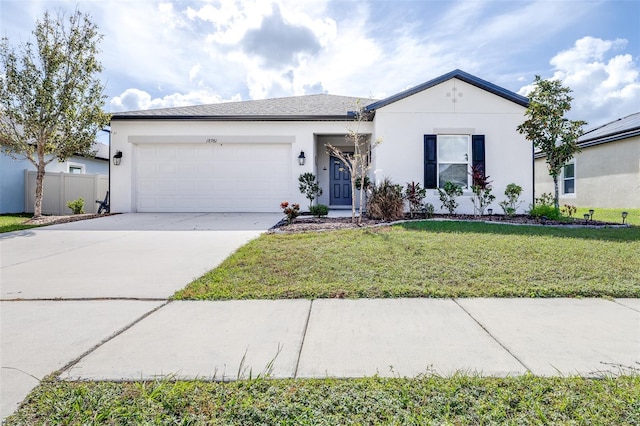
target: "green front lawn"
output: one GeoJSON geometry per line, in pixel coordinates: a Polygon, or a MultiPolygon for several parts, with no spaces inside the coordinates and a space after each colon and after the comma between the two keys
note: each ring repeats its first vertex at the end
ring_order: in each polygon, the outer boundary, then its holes
{"type": "Polygon", "coordinates": [[[0,233],[3,233],[17,231],[37,227],[40,225],[28,225],[24,224],[24,223],[34,216],[31,214],[22,213],[24,214],[4,214],[0,215],[0,233]]]}
{"type": "Polygon", "coordinates": [[[640,297],[640,227],[593,229],[581,228],[575,229],[460,222],[420,221],[397,226],[340,231],[294,234],[266,234],[242,247],[219,266],[175,294],[175,299],[231,299],[416,297],[640,297]]]}
{"type": "Polygon", "coordinates": [[[505,424],[518,425],[561,424],[640,425],[640,376],[605,377],[600,379],[535,377],[530,375],[502,378],[456,375],[450,378],[427,376],[411,379],[398,378],[266,380],[262,379],[224,383],[193,381],[163,381],[130,383],[45,381],[32,392],[18,412],[7,419],[6,425],[57,424],[73,425],[96,424],[134,424],[315,425],[372,424],[450,425],[505,424]]]}
{"type": "MultiPolygon", "coordinates": [[[[628,215],[624,223],[633,225],[640,226],[640,209],[615,209],[593,208],[594,211],[593,220],[615,223],[622,223],[622,211],[627,211],[628,215]]],[[[578,208],[574,217],[579,218],[583,218],[584,214],[588,214],[590,209],[588,208],[578,208]]]]}

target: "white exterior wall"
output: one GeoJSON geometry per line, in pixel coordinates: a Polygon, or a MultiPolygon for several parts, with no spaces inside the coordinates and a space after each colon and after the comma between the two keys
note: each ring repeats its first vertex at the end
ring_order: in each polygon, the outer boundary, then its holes
{"type": "MultiPolygon", "coordinates": [[[[111,212],[132,212],[136,210],[135,190],[136,186],[134,164],[136,164],[137,147],[141,143],[151,142],[155,138],[163,143],[189,144],[198,143],[206,144],[208,139],[215,139],[222,143],[269,143],[269,141],[284,141],[292,145],[290,162],[291,168],[291,186],[290,195],[286,201],[300,204],[303,210],[309,201],[298,191],[298,178],[300,174],[308,172],[318,174],[317,163],[316,134],[345,134],[350,123],[325,121],[303,122],[228,122],[186,120],[116,120],[111,122],[111,156],[119,149],[123,154],[120,166],[111,166],[111,212]],[[306,162],[304,166],[298,166],[298,156],[301,150],[305,152],[306,162]]],[[[279,205],[273,205],[273,212],[280,211],[279,205]]]]}
{"type": "MultiPolygon", "coordinates": [[[[424,186],[424,134],[452,134],[485,135],[485,167],[493,188],[492,193],[497,197],[490,207],[497,213],[503,213],[498,203],[504,199],[504,191],[509,182],[522,186],[521,205],[517,213],[524,213],[533,199],[533,168],[532,145],[515,128],[524,121],[525,107],[457,79],[452,79],[381,108],[376,112],[373,139],[382,138],[382,143],[375,149],[373,169],[376,182],[388,176],[393,182],[404,186],[408,182],[415,181],[424,186]]],[[[467,190],[459,200],[458,213],[473,214],[473,206],[470,200],[471,191],[467,190]]],[[[429,189],[426,201],[432,203],[438,211],[442,212],[437,189],[429,189]]]]}
{"type": "MultiPolygon", "coordinates": [[[[559,179],[559,188],[560,192],[559,201],[560,205],[567,204],[579,207],[610,208],[640,208],[640,136],[629,138],[584,148],[581,152],[575,155],[575,194],[562,194],[562,175],[559,179]]],[[[553,179],[549,176],[545,158],[539,158],[535,160],[536,176],[536,197],[541,194],[554,192],[553,179]]]]}

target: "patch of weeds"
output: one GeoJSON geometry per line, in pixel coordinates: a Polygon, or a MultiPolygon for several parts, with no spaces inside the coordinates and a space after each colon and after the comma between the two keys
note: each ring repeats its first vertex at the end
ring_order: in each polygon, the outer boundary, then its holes
{"type": "Polygon", "coordinates": [[[525,425],[544,424],[604,424],[631,425],[640,423],[640,377],[636,375],[593,379],[577,377],[539,377],[531,375],[497,378],[457,374],[448,378],[428,374],[416,378],[306,379],[269,380],[259,379],[223,383],[217,382],[157,380],[148,382],[100,383],[46,381],[33,391],[18,411],[7,419],[6,425],[37,424],[215,424],[233,425],[264,424],[503,424],[525,425]]]}

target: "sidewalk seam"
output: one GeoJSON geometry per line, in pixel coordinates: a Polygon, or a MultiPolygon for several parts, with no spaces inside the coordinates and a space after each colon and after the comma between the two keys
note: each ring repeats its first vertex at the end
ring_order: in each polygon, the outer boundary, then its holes
{"type": "Polygon", "coordinates": [[[116,331],[106,338],[102,340],[91,348],[86,351],[76,358],[74,359],[58,370],[57,376],[60,377],[64,372],[68,372],[68,370],[80,362],[83,358],[87,356],[105,344],[117,337],[131,328],[146,318],[160,309],[168,305],[173,300],[166,300],[166,302],[155,308],[145,313],[135,320],[129,324],[116,331]]]}
{"type": "Polygon", "coordinates": [[[634,308],[621,303],[614,299],[611,301],[619,306],[621,306],[638,313],[640,313],[640,311],[634,308]]]}
{"type": "Polygon", "coordinates": [[[312,299],[310,302],[308,313],[304,327],[303,332],[302,340],[300,345],[300,349],[299,349],[295,368],[293,378],[296,379],[298,375],[298,371],[302,352],[304,345],[308,328],[309,323],[312,309],[314,300],[312,299]]]}
{"type": "Polygon", "coordinates": [[[475,322],[483,329],[488,336],[492,339],[510,355],[527,370],[528,373],[532,372],[531,368],[530,368],[517,356],[508,348],[481,323],[464,307],[459,303],[457,299],[453,298],[451,300],[457,305],[475,322]]]}

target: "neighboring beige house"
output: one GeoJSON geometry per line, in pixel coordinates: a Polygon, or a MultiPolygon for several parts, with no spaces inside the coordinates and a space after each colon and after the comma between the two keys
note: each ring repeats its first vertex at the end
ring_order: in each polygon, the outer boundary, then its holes
{"type": "MultiPolygon", "coordinates": [[[[296,202],[305,207],[307,201],[298,189],[298,176],[309,171],[316,175],[324,192],[318,201],[333,208],[350,208],[352,195],[348,173],[327,152],[326,143],[350,149],[344,138],[353,124],[357,98],[322,94],[315,95],[119,113],[113,114],[111,122],[111,157],[118,156],[119,164],[111,167],[111,212],[277,212],[282,201],[296,202]]],[[[383,100],[362,99],[360,103],[369,114],[359,131],[374,140],[381,138],[382,143],[372,148],[370,178],[377,182],[386,177],[401,185],[414,181],[429,189],[427,199],[439,210],[438,187],[448,180],[459,182],[466,189],[459,201],[458,213],[472,213],[469,171],[472,165],[483,167],[492,182],[496,199],[492,208],[497,213],[506,186],[513,182],[523,187],[521,214],[533,199],[533,145],[515,130],[523,120],[529,99],[459,70],[456,70],[383,100]]]]}
{"type": "MultiPolygon", "coordinates": [[[[588,131],[581,136],[578,141],[581,151],[565,166],[559,179],[559,205],[567,204],[579,207],[610,208],[640,208],[640,112],[638,112],[588,131]]],[[[535,153],[535,192],[537,197],[544,193],[553,193],[553,179],[549,176],[544,154],[535,153]]]]}

